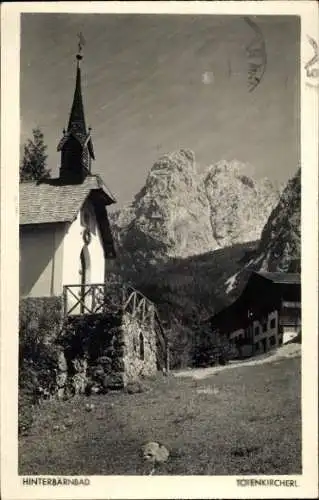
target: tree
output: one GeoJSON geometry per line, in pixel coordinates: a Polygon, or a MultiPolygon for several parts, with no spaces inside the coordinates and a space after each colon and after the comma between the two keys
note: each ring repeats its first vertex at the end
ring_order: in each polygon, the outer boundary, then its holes
{"type": "Polygon", "coordinates": [[[29,139],[24,146],[24,153],[21,165],[20,166],[20,182],[24,182],[32,180],[36,180],[45,179],[50,177],[50,170],[46,168],[47,157],[46,150],[47,152],[47,147],[44,142],[44,138],[43,134],[39,128],[32,129],[33,136],[33,140],[29,139]]]}

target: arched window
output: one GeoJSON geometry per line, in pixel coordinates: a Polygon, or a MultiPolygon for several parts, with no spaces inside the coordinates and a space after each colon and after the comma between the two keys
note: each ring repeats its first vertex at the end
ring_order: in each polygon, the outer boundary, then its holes
{"type": "Polygon", "coordinates": [[[144,360],[144,337],[142,333],[143,332],[140,332],[139,337],[139,349],[140,359],[143,360],[144,360]]]}
{"type": "Polygon", "coordinates": [[[81,300],[80,311],[82,315],[85,311],[84,302],[86,306],[88,298],[86,295],[86,289],[85,285],[90,284],[90,275],[91,265],[89,251],[86,245],[82,249],[80,256],[80,263],[81,293],[80,291],[81,300]]]}
{"type": "Polygon", "coordinates": [[[81,267],[80,268],[81,280],[81,284],[84,285],[90,283],[90,274],[91,264],[89,251],[87,247],[88,246],[84,246],[81,251],[80,258],[80,263],[81,267]]]}

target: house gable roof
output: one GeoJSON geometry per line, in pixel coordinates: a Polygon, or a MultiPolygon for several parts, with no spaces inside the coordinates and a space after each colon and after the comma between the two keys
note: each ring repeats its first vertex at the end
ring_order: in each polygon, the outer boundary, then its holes
{"type": "Polygon", "coordinates": [[[20,226],[35,224],[40,224],[64,222],[72,222],[76,217],[84,202],[92,192],[99,193],[103,199],[104,205],[109,205],[115,203],[115,199],[104,184],[101,178],[97,175],[90,175],[80,184],[63,184],[59,178],[55,179],[49,179],[38,182],[34,181],[30,182],[20,183],[20,226]]]}
{"type": "Polygon", "coordinates": [[[272,286],[272,283],[280,285],[300,285],[300,273],[269,272],[261,271],[252,271],[246,284],[239,297],[226,307],[221,310],[211,317],[212,324],[216,325],[223,321],[230,323],[236,316],[242,313],[246,314],[247,305],[250,303],[252,296],[257,295],[254,291],[256,283],[256,278],[261,278],[268,281],[262,281],[263,284],[272,286]],[[248,295],[248,302],[245,300],[248,295]]]}
{"type": "Polygon", "coordinates": [[[283,284],[300,284],[300,275],[299,273],[295,273],[273,272],[268,272],[258,271],[260,272],[255,272],[255,274],[270,281],[274,283],[283,284]]]}

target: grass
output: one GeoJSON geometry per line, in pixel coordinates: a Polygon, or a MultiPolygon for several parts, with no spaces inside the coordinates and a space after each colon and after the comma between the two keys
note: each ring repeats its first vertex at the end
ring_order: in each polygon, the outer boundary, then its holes
{"type": "Polygon", "coordinates": [[[301,473],[301,439],[300,358],[291,358],[257,366],[233,368],[201,380],[160,376],[155,380],[148,382],[149,390],[139,394],[110,393],[103,396],[82,397],[64,402],[51,401],[43,404],[38,410],[30,435],[21,437],[19,445],[19,474],[103,475],[148,474],[150,469],[143,464],[140,454],[141,446],[148,441],[157,441],[164,444],[170,451],[170,457],[167,463],[157,467],[155,474],[163,475],[297,474],[301,473]],[[85,410],[87,402],[96,406],[90,413],[85,410]]]}

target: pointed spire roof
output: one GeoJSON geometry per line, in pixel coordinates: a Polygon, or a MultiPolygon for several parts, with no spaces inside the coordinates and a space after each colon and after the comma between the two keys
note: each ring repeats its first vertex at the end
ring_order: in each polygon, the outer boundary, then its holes
{"type": "Polygon", "coordinates": [[[83,42],[79,41],[79,50],[76,56],[77,61],[75,90],[67,129],[57,148],[60,151],[70,136],[72,136],[79,141],[82,147],[87,147],[91,158],[95,159],[94,151],[90,133],[91,129],[87,131],[86,127],[81,86],[81,69],[80,64],[83,57],[81,53],[83,42]]]}
{"type": "Polygon", "coordinates": [[[81,76],[80,61],[82,57],[79,53],[77,56],[77,61],[76,82],[73,100],[67,131],[70,132],[74,132],[85,136],[87,135],[86,128],[81,87],[81,76]]]}

